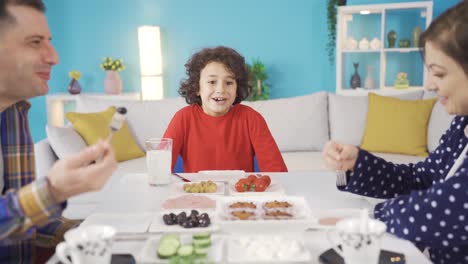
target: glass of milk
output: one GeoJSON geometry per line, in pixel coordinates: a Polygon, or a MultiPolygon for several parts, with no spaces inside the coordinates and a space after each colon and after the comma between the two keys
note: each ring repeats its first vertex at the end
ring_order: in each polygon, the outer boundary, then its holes
{"type": "Polygon", "coordinates": [[[172,146],[172,138],[151,138],[145,141],[146,151],[146,160],[148,175],[149,184],[153,186],[160,186],[169,184],[171,181],[172,146]]]}

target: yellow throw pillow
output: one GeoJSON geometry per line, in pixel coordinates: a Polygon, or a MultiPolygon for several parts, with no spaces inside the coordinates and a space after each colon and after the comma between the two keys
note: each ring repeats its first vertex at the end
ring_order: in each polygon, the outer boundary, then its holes
{"type": "MultiPolygon", "coordinates": [[[[104,111],[93,113],[80,113],[70,112],[66,114],[66,118],[72,123],[74,128],[81,136],[89,146],[97,143],[99,139],[106,139],[109,135],[109,125],[116,110],[117,109],[113,106],[104,111]]],[[[115,155],[117,161],[119,162],[144,156],[142,149],[138,146],[130,132],[130,131],[126,122],[125,121],[121,129],[114,133],[111,142],[115,155]]]]}
{"type": "Polygon", "coordinates": [[[427,127],[433,106],[437,99],[436,98],[424,100],[403,100],[395,98],[377,95],[373,93],[369,93],[368,98],[368,106],[367,123],[361,147],[367,151],[378,152],[404,154],[422,156],[427,156],[427,127]]]}

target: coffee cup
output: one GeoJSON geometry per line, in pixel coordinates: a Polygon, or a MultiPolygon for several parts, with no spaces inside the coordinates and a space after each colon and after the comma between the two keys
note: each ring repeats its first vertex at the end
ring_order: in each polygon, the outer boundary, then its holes
{"type": "Polygon", "coordinates": [[[381,239],[386,230],[386,224],[378,220],[372,219],[366,219],[364,223],[362,218],[345,218],[337,223],[334,229],[327,230],[327,237],[329,241],[333,246],[334,250],[344,259],[346,264],[375,264],[379,263],[379,259],[381,247],[381,239]]]}
{"type": "Polygon", "coordinates": [[[92,225],[88,226],[80,227],[67,231],[64,236],[65,241],[58,244],[56,248],[56,255],[60,261],[66,264],[85,264],[89,263],[98,264],[109,264],[111,261],[111,251],[114,238],[116,231],[113,227],[104,225],[92,225]]]}

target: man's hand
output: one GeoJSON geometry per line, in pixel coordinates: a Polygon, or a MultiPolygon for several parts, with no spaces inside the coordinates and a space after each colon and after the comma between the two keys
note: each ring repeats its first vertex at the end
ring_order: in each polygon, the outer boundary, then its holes
{"type": "Polygon", "coordinates": [[[328,141],[325,146],[322,153],[324,159],[327,167],[333,170],[339,170],[344,171],[353,169],[358,156],[358,152],[359,152],[358,148],[352,145],[348,144],[342,144],[332,141],[328,141]]]}
{"type": "Polygon", "coordinates": [[[48,178],[49,182],[49,189],[53,197],[58,203],[66,200],[72,196],[82,193],[101,189],[118,166],[112,148],[108,142],[100,140],[96,145],[89,147],[74,155],[58,161],[53,165],[49,172],[48,178]],[[101,157],[103,158],[98,162],[93,162],[101,157]]]}

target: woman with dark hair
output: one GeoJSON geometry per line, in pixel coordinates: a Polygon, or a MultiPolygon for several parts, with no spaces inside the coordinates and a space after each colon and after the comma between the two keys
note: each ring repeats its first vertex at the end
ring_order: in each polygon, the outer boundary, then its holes
{"type": "Polygon", "coordinates": [[[439,147],[423,161],[415,164],[401,165],[388,162],[352,145],[329,141],[324,148],[323,155],[327,166],[334,170],[346,171],[346,178],[336,181],[344,183],[338,188],[351,192],[377,198],[387,198],[387,201],[377,204],[374,210],[374,216],[387,224],[389,232],[413,242],[420,248],[428,248],[431,260],[435,263],[468,263],[468,161],[467,157],[468,145],[468,1],[464,0],[448,10],[436,19],[422,35],[420,40],[423,56],[429,72],[426,89],[437,93],[440,102],[448,113],[455,115],[450,127],[441,138],[439,147]]]}
{"type": "Polygon", "coordinates": [[[189,105],[178,111],[169,124],[164,136],[173,139],[173,146],[172,171],[179,154],[183,158],[184,172],[197,172],[201,170],[242,170],[250,172],[254,171],[254,155],[262,171],[273,172],[285,172],[287,169],[277,145],[271,134],[263,117],[253,109],[239,103],[249,96],[251,89],[249,82],[249,72],[244,59],[239,53],[230,48],[221,46],[213,48],[205,48],[191,57],[185,66],[188,78],[182,81],[179,92],[189,105]]]}

